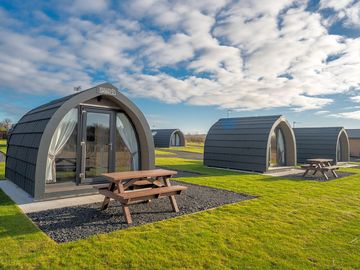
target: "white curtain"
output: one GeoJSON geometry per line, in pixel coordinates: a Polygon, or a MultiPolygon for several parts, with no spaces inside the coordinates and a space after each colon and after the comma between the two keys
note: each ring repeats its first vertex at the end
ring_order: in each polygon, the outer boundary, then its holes
{"type": "Polygon", "coordinates": [[[137,138],[135,132],[131,123],[125,114],[121,113],[119,113],[118,112],[116,121],[117,129],[125,145],[131,154],[131,166],[133,170],[138,170],[139,168],[139,160],[138,147],[137,138]]]}
{"type": "Polygon", "coordinates": [[[277,137],[277,145],[278,163],[280,164],[277,164],[281,166],[285,165],[285,143],[282,131],[279,129],[278,128],[277,137]]]}
{"type": "Polygon", "coordinates": [[[78,110],[75,108],[69,111],[64,117],[59,124],[54,133],[50,144],[47,161],[46,172],[46,183],[56,183],[56,162],[55,164],[56,157],[62,150],[72,134],[77,123],[78,115],[78,110]]]}

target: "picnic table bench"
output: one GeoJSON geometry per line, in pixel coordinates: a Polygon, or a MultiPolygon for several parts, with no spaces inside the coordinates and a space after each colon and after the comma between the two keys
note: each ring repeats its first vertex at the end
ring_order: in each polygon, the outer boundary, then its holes
{"type": "Polygon", "coordinates": [[[307,159],[308,164],[302,165],[301,168],[306,170],[305,171],[302,177],[305,177],[310,171],[314,171],[313,174],[314,176],[317,172],[321,172],[322,174],[325,178],[327,180],[329,179],[326,173],[330,171],[336,179],[339,176],[336,174],[336,170],[338,170],[340,166],[332,165],[331,166],[332,159],[324,159],[318,158],[316,159],[307,159]]]}
{"type": "Polygon", "coordinates": [[[130,215],[129,205],[134,204],[148,202],[152,199],[156,199],[162,197],[169,197],[173,211],[177,212],[179,211],[175,197],[178,194],[187,189],[187,187],[178,185],[172,186],[169,179],[178,172],[175,171],[160,169],[153,170],[118,172],[101,174],[109,181],[109,184],[97,185],[93,187],[98,189],[100,194],[105,196],[101,209],[103,210],[107,209],[111,198],[120,202],[121,203],[125,219],[128,224],[132,223],[131,213],[130,215]]]}

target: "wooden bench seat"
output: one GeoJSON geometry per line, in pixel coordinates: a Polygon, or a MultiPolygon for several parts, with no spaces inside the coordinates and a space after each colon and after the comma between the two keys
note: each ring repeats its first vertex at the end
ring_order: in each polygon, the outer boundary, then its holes
{"type": "Polygon", "coordinates": [[[306,164],[299,166],[303,169],[315,169],[316,167],[310,164],[306,164]]]}
{"type": "MultiPolygon", "coordinates": [[[[132,188],[141,187],[141,188],[146,187],[151,187],[156,185],[157,186],[163,186],[163,184],[159,181],[154,181],[152,182],[148,180],[140,180],[133,183],[132,184],[132,188]]],[[[99,190],[102,189],[108,189],[109,185],[110,184],[97,184],[99,185],[95,185],[92,187],[99,190]]]]}
{"type": "Polygon", "coordinates": [[[131,202],[148,200],[150,199],[171,196],[181,194],[181,192],[187,189],[187,187],[183,186],[170,186],[168,187],[162,187],[153,189],[149,188],[150,189],[144,189],[127,191],[122,193],[118,193],[110,191],[101,187],[99,189],[99,193],[102,194],[107,197],[113,198],[113,199],[121,201],[123,203],[128,204],[131,202]]]}
{"type": "Polygon", "coordinates": [[[304,169],[311,170],[326,171],[335,170],[339,169],[339,166],[329,166],[321,167],[317,167],[310,165],[302,165],[301,168],[304,169]]]}
{"type": "Polygon", "coordinates": [[[331,170],[338,170],[339,168],[339,166],[328,166],[324,167],[318,169],[320,170],[328,171],[331,170]]]}
{"type": "Polygon", "coordinates": [[[159,197],[176,195],[181,194],[181,192],[187,189],[187,187],[183,186],[171,186],[167,187],[162,187],[153,189],[137,190],[125,192],[118,195],[126,201],[129,202],[132,200],[142,200],[154,198],[159,198],[159,197]]]}

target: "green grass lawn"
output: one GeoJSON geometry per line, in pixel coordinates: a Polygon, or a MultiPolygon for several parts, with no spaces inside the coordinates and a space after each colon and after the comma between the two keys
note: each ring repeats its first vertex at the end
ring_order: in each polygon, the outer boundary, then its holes
{"type": "Polygon", "coordinates": [[[111,268],[124,269],[218,269],[358,269],[360,265],[360,169],[345,169],[357,174],[344,178],[327,182],[304,181],[270,177],[259,174],[241,174],[236,172],[206,168],[198,161],[175,158],[157,158],[157,165],[177,169],[205,173],[203,176],[182,179],[183,181],[231,190],[258,196],[257,199],[224,206],[208,211],[96,236],[83,240],[58,245],[36,228],[4,194],[0,191],[0,269],[81,269],[107,269],[111,268]]]}
{"type": "Polygon", "coordinates": [[[177,154],[169,152],[164,149],[158,150],[160,149],[155,149],[155,154],[156,156],[160,155],[165,156],[174,156],[177,154]]]}
{"type": "Polygon", "coordinates": [[[167,148],[171,150],[182,151],[188,152],[195,153],[203,154],[204,152],[204,144],[202,143],[196,143],[190,142],[185,144],[187,145],[184,147],[175,147],[167,148]]]}
{"type": "Polygon", "coordinates": [[[7,141],[2,139],[0,141],[0,152],[4,152],[2,153],[6,154],[7,148],[7,141]]]}
{"type": "Polygon", "coordinates": [[[5,178],[5,162],[0,162],[0,180],[1,180],[5,178]]]}

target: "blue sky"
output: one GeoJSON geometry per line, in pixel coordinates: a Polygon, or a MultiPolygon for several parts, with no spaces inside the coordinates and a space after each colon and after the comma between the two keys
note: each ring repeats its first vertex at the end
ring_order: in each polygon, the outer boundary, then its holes
{"type": "Polygon", "coordinates": [[[230,1],[226,0],[178,1],[137,0],[127,1],[94,0],[80,1],[4,1],[0,2],[0,96],[1,100],[0,119],[8,117],[16,121],[27,111],[50,100],[72,93],[74,86],[80,86],[84,89],[106,81],[112,83],[133,100],[145,114],[152,128],[180,128],[187,132],[205,133],[216,120],[229,114],[234,117],[257,115],[284,114],[291,122],[296,121],[298,126],[344,126],[348,128],[360,128],[360,1],[348,0],[301,1],[284,0],[272,1],[230,1]]]}

